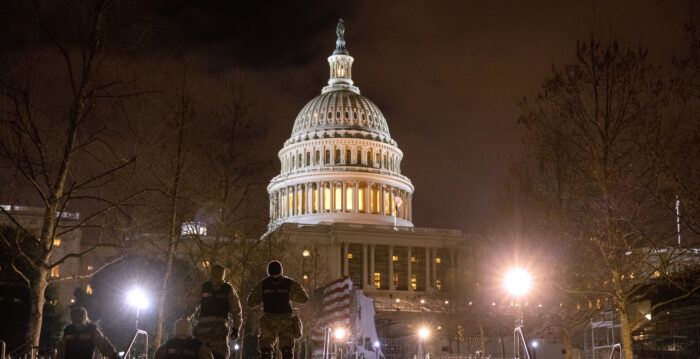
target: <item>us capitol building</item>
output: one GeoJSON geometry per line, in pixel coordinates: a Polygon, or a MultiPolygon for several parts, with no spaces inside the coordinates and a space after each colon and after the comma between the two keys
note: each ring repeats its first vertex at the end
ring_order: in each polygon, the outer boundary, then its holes
{"type": "Polygon", "coordinates": [[[352,79],[353,58],[346,49],[342,19],[338,26],[336,47],[329,59],[329,79],[319,95],[309,101],[297,115],[290,137],[279,152],[281,171],[268,185],[270,222],[264,238],[285,243],[284,252],[277,254],[286,261],[285,271],[298,278],[303,278],[307,288],[316,288],[342,276],[349,276],[355,287],[374,299],[378,334],[387,347],[383,350],[388,357],[406,357],[415,343],[391,342],[391,337],[402,337],[410,342],[405,336],[419,319],[418,312],[433,313],[444,312],[447,295],[460,271],[467,267],[467,242],[461,230],[414,227],[412,213],[414,187],[409,178],[401,173],[403,154],[395,140],[391,137],[387,121],[377,105],[363,95],[352,79]]]}

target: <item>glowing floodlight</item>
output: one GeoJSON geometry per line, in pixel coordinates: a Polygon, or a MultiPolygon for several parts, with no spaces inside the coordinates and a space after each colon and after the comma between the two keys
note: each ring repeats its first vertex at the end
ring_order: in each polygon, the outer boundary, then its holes
{"type": "Polygon", "coordinates": [[[342,340],[346,335],[346,330],[343,328],[336,328],[333,333],[334,337],[337,339],[342,340]]]}
{"type": "Polygon", "coordinates": [[[373,345],[375,349],[379,348],[380,344],[379,341],[375,341],[373,344],[373,345]]]}
{"type": "Polygon", "coordinates": [[[518,297],[523,295],[528,292],[532,283],[532,278],[530,274],[526,271],[520,268],[514,268],[507,272],[504,281],[505,286],[507,291],[511,294],[518,297]]]}
{"type": "Polygon", "coordinates": [[[537,348],[538,346],[538,341],[534,340],[533,340],[531,344],[531,345],[533,348],[537,348]]]}
{"type": "Polygon", "coordinates": [[[420,338],[422,339],[426,339],[429,335],[429,330],[426,328],[420,328],[418,333],[420,338]]]}
{"type": "Polygon", "coordinates": [[[138,309],[144,309],[148,307],[149,303],[148,299],[143,291],[137,288],[131,290],[127,295],[127,300],[130,305],[138,309]]]}

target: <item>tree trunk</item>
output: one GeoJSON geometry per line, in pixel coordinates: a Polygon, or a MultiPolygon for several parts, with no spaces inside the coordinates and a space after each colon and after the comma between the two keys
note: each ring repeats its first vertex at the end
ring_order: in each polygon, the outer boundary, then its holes
{"type": "Polygon", "coordinates": [[[633,348],[632,334],[631,325],[627,311],[627,302],[620,304],[621,333],[622,349],[625,359],[634,359],[633,348]]]}
{"type": "Polygon", "coordinates": [[[477,316],[478,323],[479,327],[480,336],[480,340],[481,352],[483,356],[486,352],[486,345],[485,334],[482,322],[479,316],[477,316]]]}
{"type": "Polygon", "coordinates": [[[572,353],[573,341],[572,336],[571,329],[567,322],[565,322],[562,332],[562,336],[565,353],[565,359],[572,359],[572,353]]]}
{"type": "Polygon", "coordinates": [[[39,345],[41,330],[43,319],[43,309],[45,301],[45,291],[48,284],[46,277],[47,277],[47,268],[36,268],[36,274],[31,278],[30,289],[30,309],[29,318],[25,335],[25,343],[28,350],[39,345]]]}

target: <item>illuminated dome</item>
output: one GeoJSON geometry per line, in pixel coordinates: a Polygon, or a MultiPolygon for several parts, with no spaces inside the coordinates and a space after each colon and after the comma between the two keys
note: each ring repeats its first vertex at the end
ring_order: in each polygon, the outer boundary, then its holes
{"type": "Polygon", "coordinates": [[[386,119],[377,106],[370,100],[362,95],[352,80],[352,65],[354,60],[347,51],[343,37],[344,27],[342,21],[338,24],[336,49],[328,59],[330,70],[328,85],[323,88],[320,95],[309,101],[298,114],[290,137],[279,152],[282,173],[272,179],[268,187],[270,199],[270,230],[285,222],[309,224],[331,223],[336,222],[404,226],[411,226],[411,204],[414,187],[409,179],[401,174],[400,165],[403,155],[397,144],[390,136],[386,119]]]}

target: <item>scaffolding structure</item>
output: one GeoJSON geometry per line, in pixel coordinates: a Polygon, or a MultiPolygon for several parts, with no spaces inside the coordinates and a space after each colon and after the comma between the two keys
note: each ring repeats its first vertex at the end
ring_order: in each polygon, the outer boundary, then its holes
{"type": "Polygon", "coordinates": [[[635,343],[635,353],[639,353],[640,358],[652,358],[665,359],[669,358],[680,359],[690,358],[695,359],[700,355],[700,299],[691,299],[665,306],[652,315],[648,323],[637,330],[633,334],[633,339],[635,343]]]}
{"type": "Polygon", "coordinates": [[[620,337],[621,325],[617,319],[616,312],[611,310],[601,312],[589,321],[584,332],[584,354],[586,359],[608,359],[615,345],[620,343],[620,337]]]}

